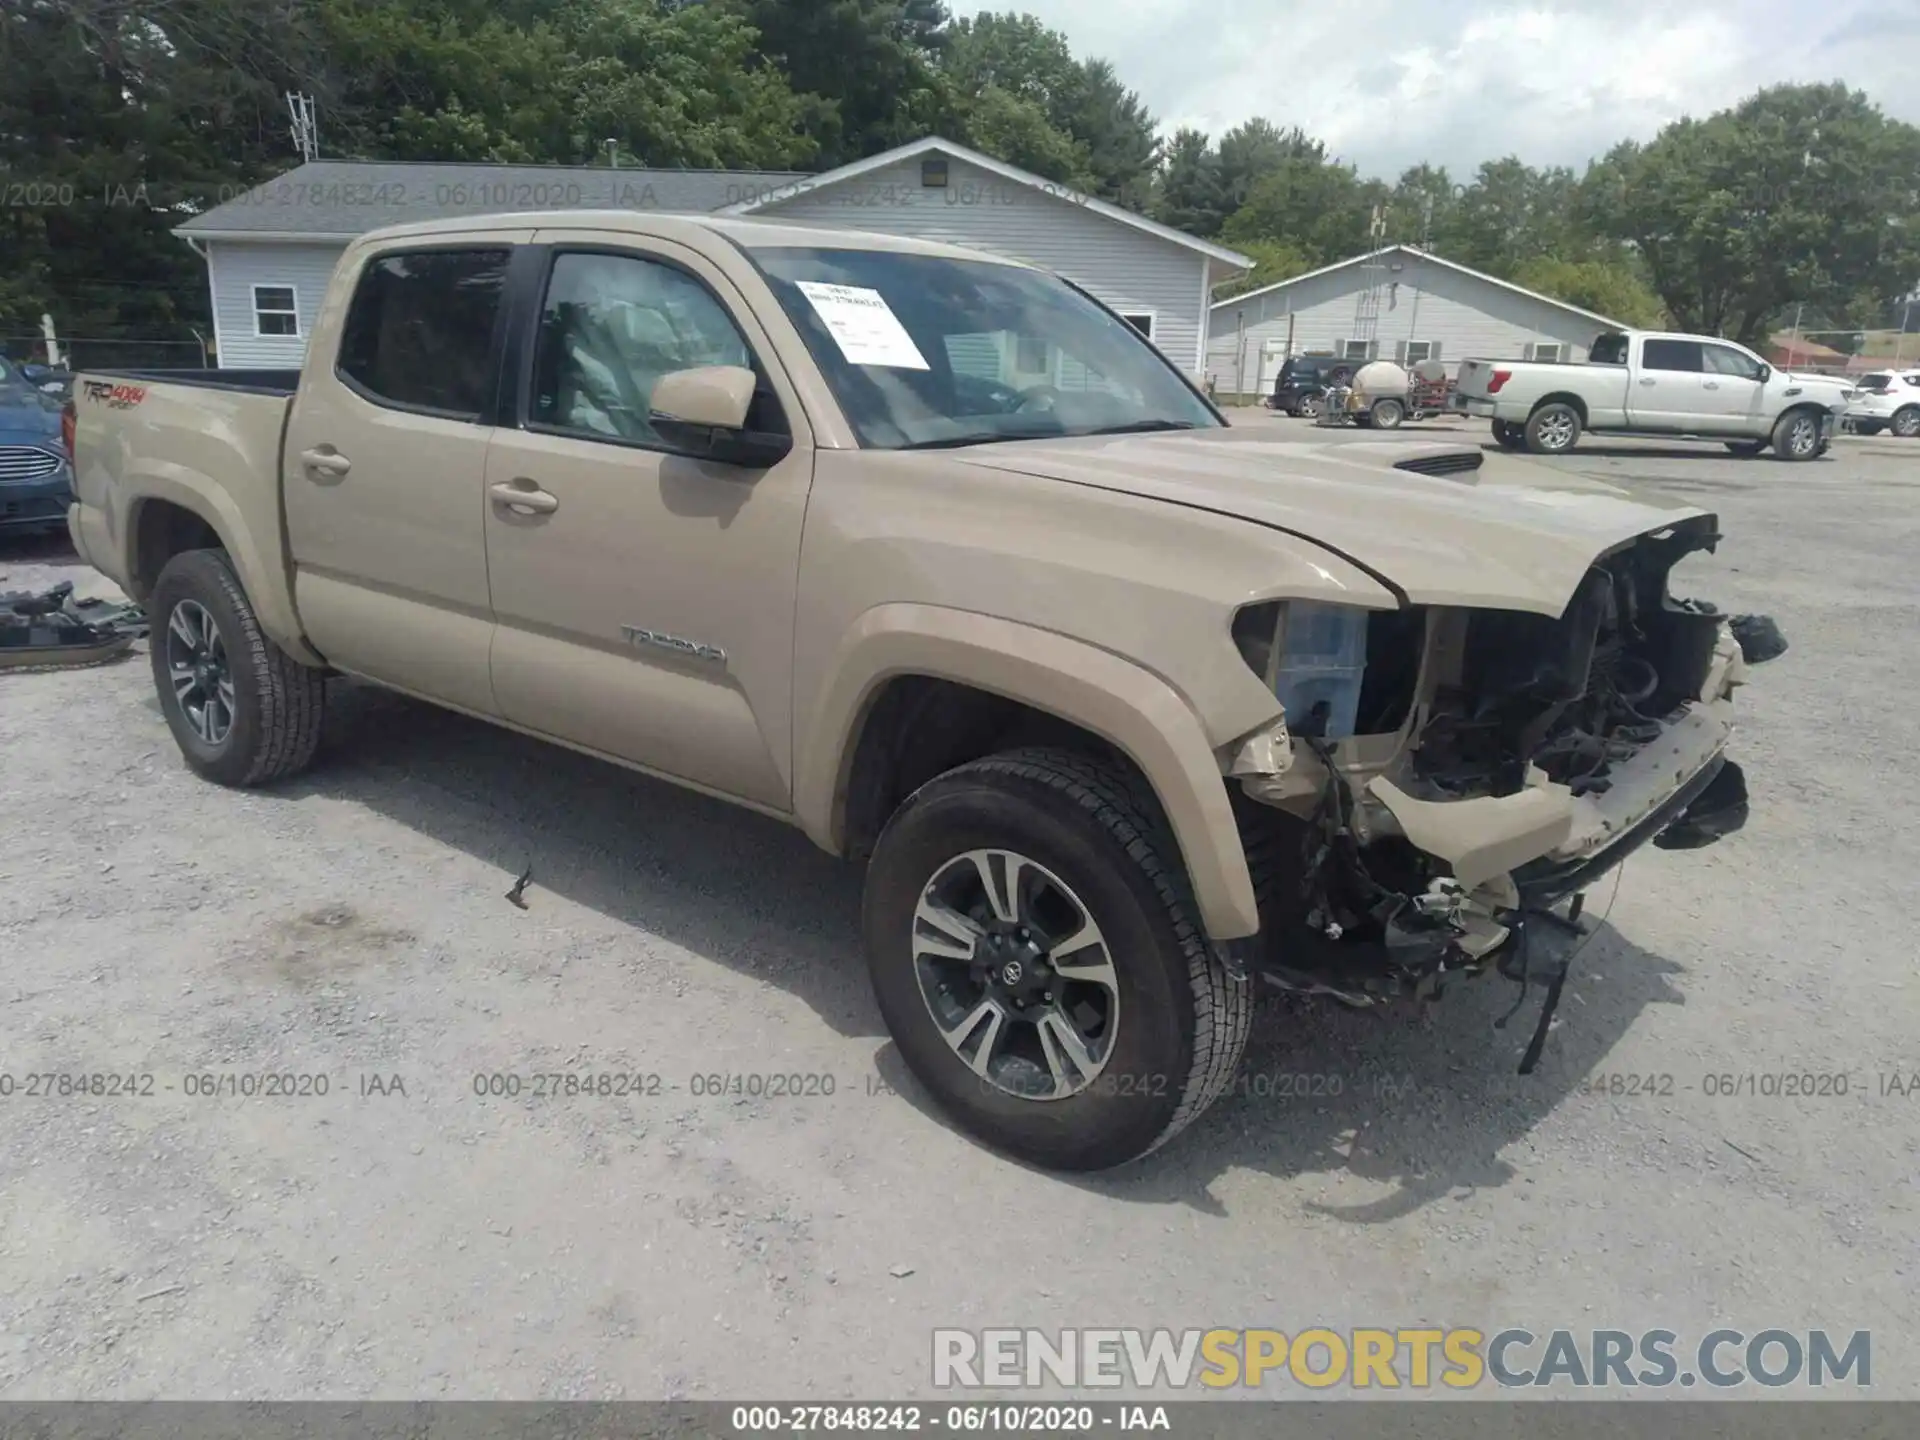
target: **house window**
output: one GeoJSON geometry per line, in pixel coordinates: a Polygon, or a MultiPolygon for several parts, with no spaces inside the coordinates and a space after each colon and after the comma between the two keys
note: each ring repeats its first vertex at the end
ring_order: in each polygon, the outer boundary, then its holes
{"type": "Polygon", "coordinates": [[[1367,360],[1373,357],[1374,343],[1370,340],[1349,338],[1342,341],[1340,358],[1348,360],[1367,360]]]}
{"type": "Polygon", "coordinates": [[[1051,368],[1047,342],[1039,337],[1021,334],[1017,338],[1015,367],[1018,372],[1028,374],[1048,373],[1051,368]]]}
{"type": "Polygon", "coordinates": [[[1558,342],[1537,342],[1530,346],[1531,353],[1527,358],[1538,362],[1559,363],[1565,360],[1565,346],[1558,342]]]}
{"type": "Polygon", "coordinates": [[[269,286],[255,285],[252,290],[257,336],[274,336],[297,337],[299,333],[296,289],[291,286],[269,286]]]}
{"type": "Polygon", "coordinates": [[[1153,334],[1154,316],[1153,312],[1118,312],[1121,319],[1130,325],[1145,337],[1151,339],[1153,334]]]}
{"type": "Polygon", "coordinates": [[[1436,342],[1428,341],[1410,340],[1405,343],[1405,360],[1407,364],[1416,364],[1423,361],[1437,358],[1438,347],[1436,342]]]}

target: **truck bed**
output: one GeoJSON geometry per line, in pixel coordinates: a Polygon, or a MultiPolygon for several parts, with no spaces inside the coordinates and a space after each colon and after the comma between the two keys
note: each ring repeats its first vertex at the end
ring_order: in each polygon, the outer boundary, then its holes
{"type": "Polygon", "coordinates": [[[300,375],[300,369],[89,369],[83,375],[109,380],[167,384],[244,393],[290,396],[296,391],[300,375]]]}

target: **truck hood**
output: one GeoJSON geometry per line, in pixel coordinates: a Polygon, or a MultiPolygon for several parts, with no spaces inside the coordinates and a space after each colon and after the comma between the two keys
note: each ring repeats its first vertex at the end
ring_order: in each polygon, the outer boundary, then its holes
{"type": "Polygon", "coordinates": [[[1558,617],[1595,559],[1628,541],[1687,522],[1711,544],[1715,517],[1694,507],[1649,504],[1607,484],[1530,465],[1526,483],[1473,471],[1438,476],[1393,468],[1397,461],[1482,458],[1477,446],[1396,440],[1316,444],[1272,440],[1250,428],[1000,443],[947,452],[941,458],[965,465],[1056,480],[1241,518],[1311,541],[1361,567],[1413,604],[1511,609],[1558,617]]]}

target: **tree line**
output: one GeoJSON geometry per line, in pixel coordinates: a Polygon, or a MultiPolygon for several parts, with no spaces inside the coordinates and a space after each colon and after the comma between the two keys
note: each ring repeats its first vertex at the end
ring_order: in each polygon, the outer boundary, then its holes
{"type": "Polygon", "coordinates": [[[50,311],[67,333],[178,339],[206,318],[200,263],[168,231],[192,211],[295,163],[283,93],[314,95],[325,157],[822,170],[934,133],[1242,251],[1258,261],[1243,290],[1398,239],[1630,323],[1668,323],[1754,342],[1796,305],[1810,324],[1873,325],[1920,279],[1920,129],[1891,119],[1845,83],[1772,87],[1721,113],[1676,121],[1647,142],[1623,142],[1581,172],[1500,158],[1463,177],[1424,163],[1391,180],[1363,176],[1310,133],[1256,118],[1213,137],[1187,128],[1169,135],[1108,62],[1076,55],[1062,33],[1014,11],[957,18],[931,0],[0,0],[0,337],[26,334],[50,311]]]}

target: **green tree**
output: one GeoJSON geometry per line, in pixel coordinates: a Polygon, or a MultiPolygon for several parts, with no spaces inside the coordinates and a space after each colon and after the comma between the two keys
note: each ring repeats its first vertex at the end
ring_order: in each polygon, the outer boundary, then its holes
{"type": "Polygon", "coordinates": [[[1241,276],[1217,286],[1214,293],[1216,299],[1224,299],[1303,274],[1317,267],[1317,261],[1285,242],[1266,240],[1247,240],[1237,246],[1255,262],[1253,269],[1241,276]]]}
{"type": "Polygon", "coordinates": [[[1054,156],[1056,164],[1067,163],[1093,193],[1125,204],[1147,201],[1159,147],[1154,122],[1137,95],[1123,86],[1107,62],[1077,60],[1065,36],[1029,14],[989,12],[955,22],[947,33],[940,70],[958,96],[973,98],[960,104],[963,112],[984,111],[984,115],[967,114],[965,139],[999,158],[1034,169],[995,138],[1006,133],[1013,110],[994,91],[1025,104],[1025,118],[1016,129],[1023,151],[1054,156]],[[1045,121],[1065,142],[1047,140],[1032,128],[1034,115],[1045,121]]]}
{"type": "Polygon", "coordinates": [[[710,5],[746,22],[758,33],[757,53],[782,71],[795,94],[817,97],[804,118],[822,165],[832,167],[888,149],[953,122],[955,97],[937,71],[947,37],[948,15],[941,0],[710,0],[710,5]]]}
{"type": "Polygon", "coordinates": [[[1910,287],[1920,268],[1920,129],[1888,118],[1863,94],[1836,84],[1775,86],[1711,117],[1674,122],[1646,144],[1623,143],[1590,172],[1585,185],[1593,211],[1606,218],[1614,237],[1634,245],[1658,294],[1678,326],[1752,343],[1762,339],[1770,322],[1795,303],[1851,309],[1864,296],[1895,294],[1910,287]]]}
{"type": "Polygon", "coordinates": [[[1151,211],[1161,222],[1204,238],[1216,237],[1234,208],[1229,204],[1217,152],[1206,134],[1194,128],[1182,128],[1168,141],[1151,211]]]}
{"type": "Polygon", "coordinates": [[[1386,204],[1387,188],[1377,180],[1363,181],[1353,168],[1326,160],[1308,148],[1280,159],[1255,181],[1246,200],[1227,221],[1222,233],[1229,243],[1240,245],[1265,241],[1281,242],[1310,259],[1315,265],[1331,263],[1376,248],[1382,242],[1370,233],[1374,210],[1386,204]]]}
{"type": "Polygon", "coordinates": [[[1522,262],[1510,277],[1514,283],[1606,316],[1617,323],[1638,329],[1661,329],[1668,323],[1663,305],[1643,280],[1626,261],[1599,259],[1580,261],[1538,257],[1522,262]]]}

